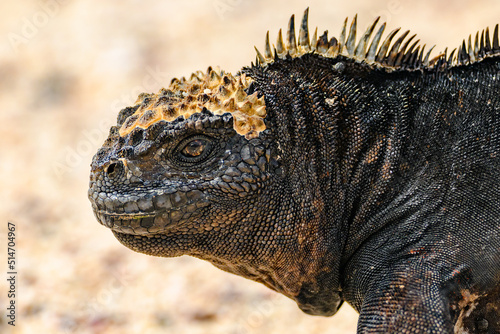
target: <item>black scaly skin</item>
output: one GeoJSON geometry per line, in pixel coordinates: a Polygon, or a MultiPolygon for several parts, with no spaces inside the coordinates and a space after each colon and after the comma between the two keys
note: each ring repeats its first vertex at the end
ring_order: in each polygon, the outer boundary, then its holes
{"type": "MultiPolygon", "coordinates": [[[[110,228],[121,243],[136,251],[151,255],[171,257],[187,254],[209,261],[219,268],[259,282],[295,300],[305,313],[332,316],[345,300],[360,313],[358,333],[467,333],[500,333],[500,57],[489,57],[473,64],[444,68],[386,71],[340,56],[334,59],[315,54],[307,54],[297,58],[278,59],[267,66],[253,66],[242,71],[255,80],[248,93],[256,91],[265,96],[267,129],[255,139],[249,140],[233,131],[231,114],[213,115],[209,110],[170,122],[161,121],[145,130],[136,129],[122,139],[112,127],[110,137],[93,159],[89,194],[98,220],[110,228]],[[207,156],[200,162],[188,162],[179,153],[195,137],[208,141],[207,156]]],[[[136,109],[128,108],[120,113],[118,126],[136,109]]]]}

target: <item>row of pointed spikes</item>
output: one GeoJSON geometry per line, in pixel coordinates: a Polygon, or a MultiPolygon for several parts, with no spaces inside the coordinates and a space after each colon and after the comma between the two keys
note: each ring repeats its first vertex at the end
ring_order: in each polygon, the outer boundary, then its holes
{"type": "Polygon", "coordinates": [[[380,42],[387,23],[383,23],[374,35],[374,32],[380,18],[376,18],[372,24],[364,33],[356,46],[357,20],[357,14],[353,19],[348,30],[348,19],[345,20],[339,39],[333,37],[329,40],[327,30],[318,38],[316,29],[310,41],[309,39],[308,16],[309,7],[304,13],[299,30],[299,38],[296,40],[294,15],[291,16],[288,27],[285,45],[280,28],[275,48],[271,51],[271,45],[269,41],[269,31],[266,35],[264,55],[257,48],[257,65],[264,65],[274,62],[279,58],[283,59],[288,55],[294,57],[307,53],[315,52],[324,56],[333,58],[340,55],[377,66],[392,69],[409,69],[440,68],[461,65],[466,65],[480,60],[486,57],[500,54],[500,50],[497,23],[493,35],[493,43],[491,43],[489,29],[483,30],[481,34],[477,33],[473,45],[469,36],[468,45],[465,40],[459,48],[452,51],[448,57],[447,50],[432,58],[430,56],[434,46],[425,54],[425,44],[420,48],[419,39],[410,44],[416,36],[415,34],[407,38],[409,31],[403,33],[392,43],[401,28],[393,29],[381,44],[380,42]],[[372,43],[368,42],[373,35],[372,43]]]}

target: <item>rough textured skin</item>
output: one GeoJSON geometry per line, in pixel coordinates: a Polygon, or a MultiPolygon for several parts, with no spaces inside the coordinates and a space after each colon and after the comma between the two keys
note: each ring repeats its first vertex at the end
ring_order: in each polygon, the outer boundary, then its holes
{"type": "MultiPolygon", "coordinates": [[[[491,45],[488,30],[475,45],[461,48],[455,58],[441,55],[433,60],[424,59],[422,50],[401,46],[404,36],[389,48],[375,44],[354,46],[356,24],[338,40],[326,38],[326,34],[309,42],[306,13],[296,45],[292,19],[286,48],[278,41],[274,54],[267,45],[264,55],[258,53],[258,64],[243,69],[246,93],[238,97],[239,108],[229,104],[217,112],[202,106],[188,117],[160,117],[137,126],[137,110],[153,104],[142,95],[136,106],[122,110],[106,142],[93,159],[89,195],[98,221],[111,229],[120,242],[135,251],[151,255],[170,257],[188,254],[209,261],[223,270],[255,280],[295,300],[306,314],[332,316],[345,300],[360,312],[358,333],[500,333],[500,62],[497,31],[491,45]],[[257,106],[266,126],[238,132],[235,112],[249,100],[257,106]],[[265,113],[261,107],[262,96],[265,102],[265,113]]],[[[193,102],[193,95],[205,102],[206,97],[170,86],[172,92],[145,96],[154,99],[163,109],[193,102]]],[[[220,72],[219,93],[224,94],[220,86],[237,83],[241,76],[226,79],[220,72]]],[[[201,81],[213,76],[210,68],[201,81]]]]}

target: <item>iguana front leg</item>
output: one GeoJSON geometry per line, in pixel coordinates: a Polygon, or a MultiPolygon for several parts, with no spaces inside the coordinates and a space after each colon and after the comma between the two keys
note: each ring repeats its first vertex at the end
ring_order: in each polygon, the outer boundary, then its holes
{"type": "Polygon", "coordinates": [[[408,264],[402,263],[393,267],[392,271],[382,273],[374,279],[366,294],[361,307],[357,333],[453,333],[453,325],[450,313],[449,303],[442,286],[440,286],[440,275],[424,264],[415,262],[408,264]]]}

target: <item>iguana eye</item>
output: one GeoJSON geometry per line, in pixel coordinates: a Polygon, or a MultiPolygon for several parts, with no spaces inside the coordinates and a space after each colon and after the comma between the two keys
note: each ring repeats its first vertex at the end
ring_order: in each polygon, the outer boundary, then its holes
{"type": "Polygon", "coordinates": [[[207,136],[200,135],[196,135],[185,139],[180,142],[175,151],[178,152],[173,156],[176,156],[178,161],[182,163],[197,163],[205,161],[210,155],[213,150],[213,139],[207,136]]]}
{"type": "Polygon", "coordinates": [[[207,146],[207,141],[203,139],[194,139],[186,144],[183,149],[182,148],[181,154],[188,158],[197,157],[201,155],[207,146]]]}

